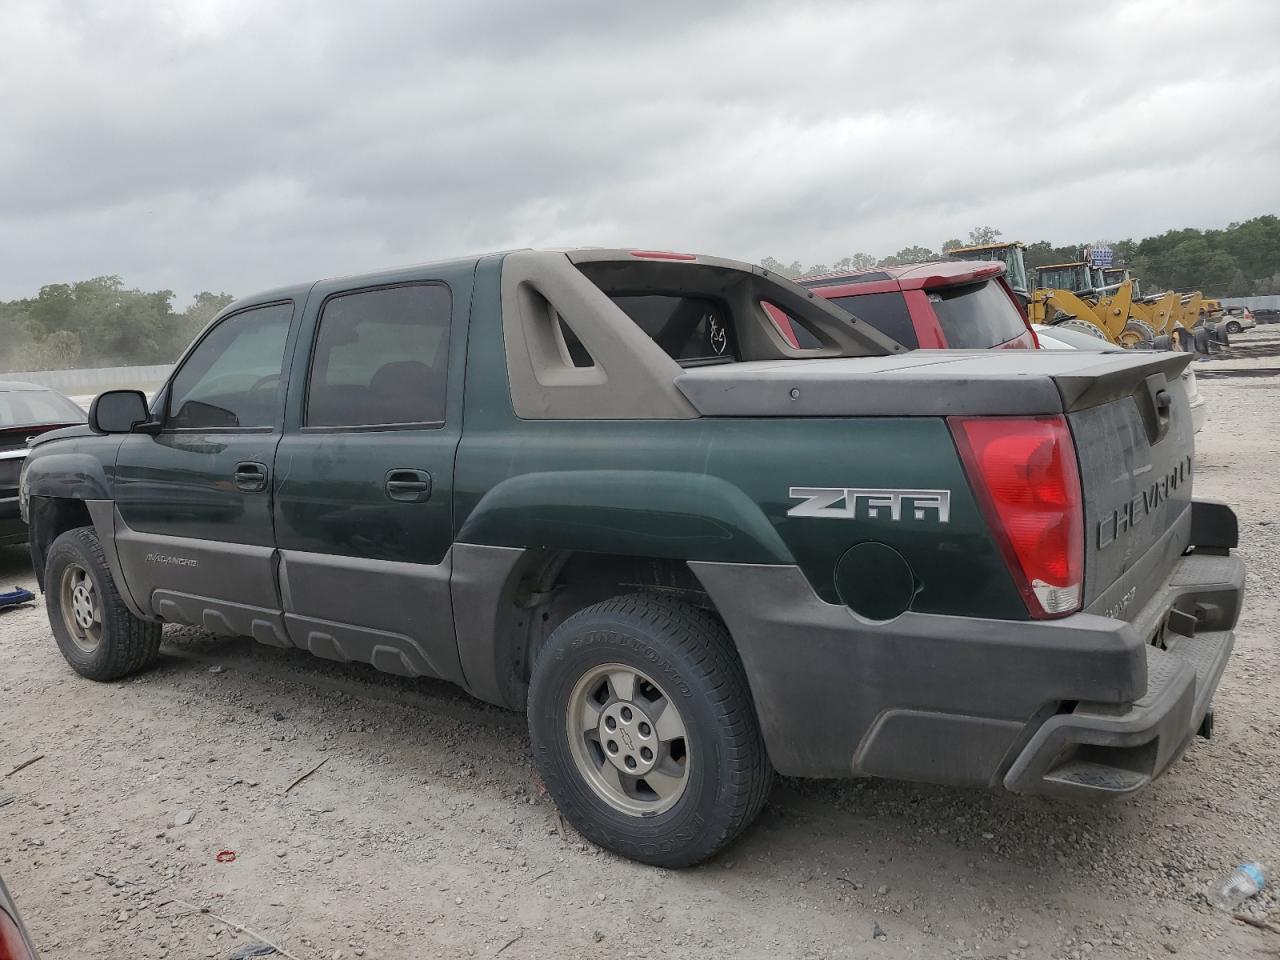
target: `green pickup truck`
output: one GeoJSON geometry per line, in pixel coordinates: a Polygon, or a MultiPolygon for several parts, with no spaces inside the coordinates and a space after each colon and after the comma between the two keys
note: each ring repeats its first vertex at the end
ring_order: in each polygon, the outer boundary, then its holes
{"type": "Polygon", "coordinates": [[[96,398],[87,424],[38,436],[23,466],[20,499],[55,641],[74,670],[94,680],[115,680],[157,661],[163,623],[183,623],[403,675],[448,679],[482,700],[526,711],[537,768],[564,815],[593,842],[643,862],[682,867],[712,856],[748,825],[764,803],[773,776],[886,777],[1092,799],[1129,795],[1154,779],[1212,722],[1211,699],[1231,650],[1244,582],[1234,513],[1224,504],[1192,499],[1192,424],[1179,374],[1189,354],[909,350],[814,293],[756,266],[710,257],[627,250],[509,252],[275,290],[231,304],[203,331],[150,404],[140,392],[111,391],[96,398]]]}

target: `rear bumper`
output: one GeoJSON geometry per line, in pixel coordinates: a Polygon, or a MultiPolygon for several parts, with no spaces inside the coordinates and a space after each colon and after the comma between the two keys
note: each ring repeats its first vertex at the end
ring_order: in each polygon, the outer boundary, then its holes
{"type": "Polygon", "coordinates": [[[1002,621],[908,613],[885,625],[861,621],[845,608],[820,600],[796,567],[690,563],[725,620],[742,656],[771,758],[780,773],[798,776],[867,776],[1005,788],[1016,791],[1103,799],[1134,792],[1163,772],[1200,727],[1231,650],[1243,589],[1243,564],[1232,555],[1188,554],[1130,622],[1083,612],[1055,621],[1002,621]]]}
{"type": "Polygon", "coordinates": [[[1188,556],[1153,605],[1177,611],[1161,624],[1159,636],[1163,647],[1146,646],[1148,686],[1143,696],[1127,706],[1081,701],[1068,712],[1057,713],[1040,725],[1003,778],[1004,785],[1013,792],[1100,798],[1125,796],[1149,784],[1179,757],[1202,725],[1234,644],[1233,626],[1243,588],[1244,566],[1236,556],[1188,556]],[[1220,603],[1230,597],[1227,626],[1220,603]],[[1175,633],[1175,627],[1194,632],[1191,636],[1175,633]],[[1201,622],[1224,629],[1200,629],[1201,622]]]}

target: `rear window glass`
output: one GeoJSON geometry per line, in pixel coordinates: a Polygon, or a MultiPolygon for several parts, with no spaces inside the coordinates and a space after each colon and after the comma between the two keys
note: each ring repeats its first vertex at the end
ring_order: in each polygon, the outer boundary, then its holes
{"type": "Polygon", "coordinates": [[[732,361],[737,357],[736,346],[725,309],[719,302],[708,298],[660,294],[648,295],[621,295],[610,298],[625,313],[671,357],[685,366],[732,361]]]}
{"type": "Polygon", "coordinates": [[[894,291],[867,295],[832,298],[832,303],[855,316],[910,349],[918,348],[919,342],[902,292],[894,291]]]}
{"type": "Polygon", "coordinates": [[[950,348],[987,349],[1009,341],[1025,333],[1027,329],[1020,312],[998,282],[985,281],[928,292],[928,296],[950,348]]]}

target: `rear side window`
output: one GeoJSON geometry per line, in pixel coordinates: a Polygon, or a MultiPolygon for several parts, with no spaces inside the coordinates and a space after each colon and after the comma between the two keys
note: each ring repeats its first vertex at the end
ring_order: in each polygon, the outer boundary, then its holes
{"type": "Polygon", "coordinates": [[[1020,312],[1000,284],[994,281],[983,282],[930,291],[928,295],[949,347],[954,348],[987,349],[1017,338],[1028,330],[1020,312]]]}
{"type": "Polygon", "coordinates": [[[284,349],[292,314],[292,303],[282,303],[242,311],[223,320],[199,342],[172,380],[168,427],[183,429],[235,428],[264,428],[273,425],[279,404],[284,349]]]}
{"type": "Polygon", "coordinates": [[[820,349],[823,345],[821,340],[801,321],[795,315],[772,303],[761,300],[760,305],[770,320],[775,330],[793,349],[802,350],[820,349]]]}
{"type": "Polygon", "coordinates": [[[330,297],[322,309],[309,378],[305,424],[314,427],[345,427],[443,423],[446,396],[451,295],[447,287],[439,284],[421,284],[362,291],[330,297]]]}
{"type": "Polygon", "coordinates": [[[725,309],[717,301],[702,297],[658,294],[654,295],[617,295],[610,298],[625,313],[673,359],[685,366],[734,361],[737,357],[737,349],[725,309]]]}
{"type": "Polygon", "coordinates": [[[896,291],[882,293],[834,298],[830,301],[910,349],[918,349],[919,343],[903,293],[896,291]]]}

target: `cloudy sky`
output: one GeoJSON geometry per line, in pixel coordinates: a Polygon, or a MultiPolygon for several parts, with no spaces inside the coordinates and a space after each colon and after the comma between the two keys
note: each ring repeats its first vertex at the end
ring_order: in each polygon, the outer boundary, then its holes
{"type": "Polygon", "coordinates": [[[935,248],[977,224],[993,224],[1013,238],[1059,242],[1144,236],[1182,225],[1214,226],[1280,209],[1280,4],[1272,0],[1094,2],[666,2],[279,0],[5,0],[1,1],[0,298],[32,295],[42,284],[119,273],[132,286],[241,293],[281,283],[517,246],[620,245],[703,251],[755,261],[766,255],[823,263],[860,251],[883,255],[915,242],[935,248]]]}

